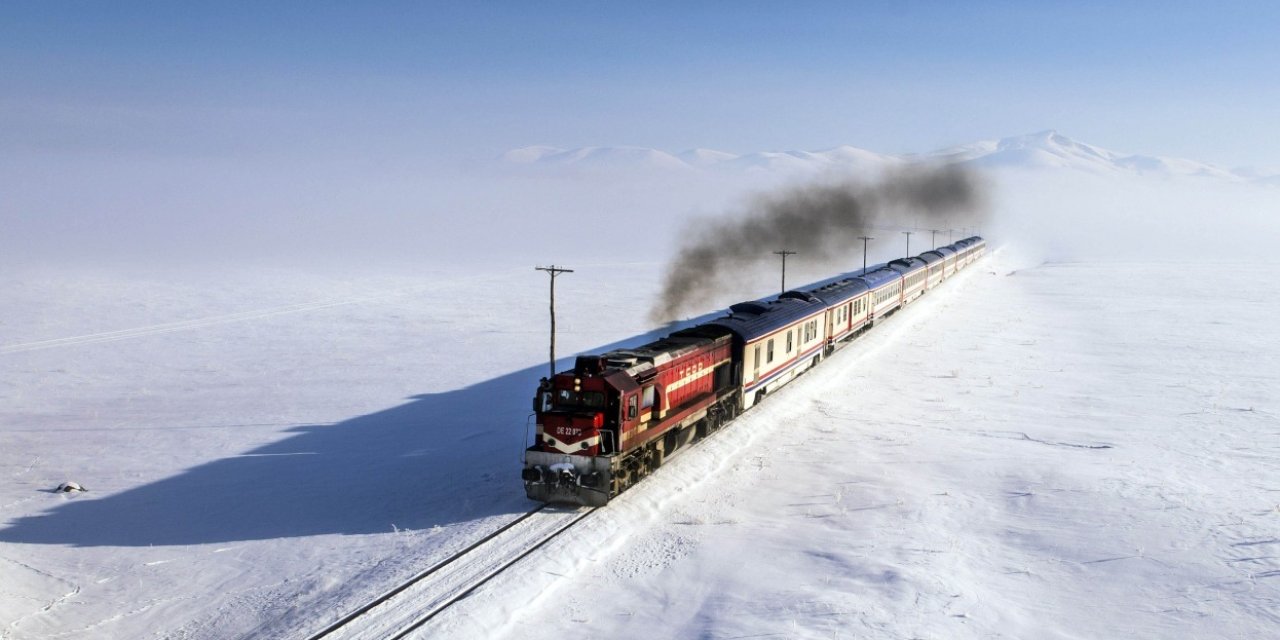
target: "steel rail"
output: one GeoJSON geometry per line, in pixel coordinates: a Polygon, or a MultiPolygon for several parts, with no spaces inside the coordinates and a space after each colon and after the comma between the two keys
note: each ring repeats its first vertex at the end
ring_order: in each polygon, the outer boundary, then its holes
{"type": "Polygon", "coordinates": [[[546,536],[526,550],[483,577],[475,581],[461,592],[433,609],[424,616],[418,619],[395,635],[391,636],[388,640],[401,640],[424,625],[435,617],[455,604],[465,599],[476,590],[491,580],[536,551],[598,510],[601,507],[594,507],[583,513],[552,533],[546,536]]]}
{"type": "Polygon", "coordinates": [[[481,538],[475,542],[438,563],[420,572],[398,586],[327,626],[322,630],[312,635],[308,636],[307,640],[320,640],[330,635],[411,587],[471,553],[478,548],[547,507],[547,504],[542,504],[481,538]]]}

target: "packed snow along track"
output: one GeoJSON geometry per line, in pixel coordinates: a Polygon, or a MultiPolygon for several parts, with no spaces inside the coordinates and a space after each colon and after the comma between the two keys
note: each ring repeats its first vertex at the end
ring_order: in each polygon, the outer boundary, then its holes
{"type": "Polygon", "coordinates": [[[420,573],[376,600],[332,624],[317,634],[309,636],[309,640],[330,639],[397,639],[406,637],[423,627],[437,615],[595,511],[594,508],[562,508],[545,505],[534,509],[446,560],[420,573]]]}

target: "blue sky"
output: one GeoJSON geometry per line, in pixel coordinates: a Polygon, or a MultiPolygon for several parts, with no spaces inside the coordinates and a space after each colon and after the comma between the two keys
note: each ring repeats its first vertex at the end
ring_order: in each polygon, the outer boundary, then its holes
{"type": "Polygon", "coordinates": [[[523,145],[642,145],[674,150],[703,146],[739,152],[767,149],[813,149],[848,143],[884,152],[924,151],[951,144],[1054,128],[1074,138],[1122,151],[1181,156],[1228,165],[1280,165],[1280,97],[1277,5],[1156,2],[1121,3],[925,2],[697,3],[520,2],[504,3],[60,3],[8,3],[0,12],[0,133],[9,152],[59,157],[339,158],[356,154],[377,163],[429,163],[484,158],[523,145]]]}

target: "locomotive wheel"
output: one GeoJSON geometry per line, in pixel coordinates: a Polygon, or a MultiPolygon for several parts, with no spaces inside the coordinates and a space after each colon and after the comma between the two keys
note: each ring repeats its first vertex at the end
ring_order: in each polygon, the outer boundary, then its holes
{"type": "Polygon", "coordinates": [[[718,406],[714,406],[707,414],[705,418],[697,423],[694,442],[700,441],[716,431],[720,428],[722,422],[723,410],[718,406]]]}
{"type": "Polygon", "coordinates": [[[731,399],[730,401],[724,405],[723,412],[724,410],[724,421],[727,422],[733,420],[736,416],[735,412],[738,404],[731,399]]]}
{"type": "Polygon", "coordinates": [[[652,443],[646,446],[646,451],[642,460],[643,464],[636,477],[637,480],[646,476],[654,470],[661,466],[663,455],[658,443],[652,443]]]}

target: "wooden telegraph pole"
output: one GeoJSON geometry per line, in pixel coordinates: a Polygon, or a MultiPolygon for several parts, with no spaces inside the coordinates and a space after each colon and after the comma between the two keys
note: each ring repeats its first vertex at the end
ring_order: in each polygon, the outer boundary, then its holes
{"type": "Polygon", "coordinates": [[[860,236],[859,239],[863,240],[864,244],[863,260],[863,264],[862,275],[865,275],[867,266],[867,244],[869,240],[875,239],[874,237],[860,236]]]}
{"type": "Polygon", "coordinates": [[[786,293],[785,280],[785,266],[787,255],[795,255],[796,251],[782,250],[780,251],[774,251],[773,253],[781,256],[782,260],[781,289],[781,293],[786,293]]]}
{"type": "Polygon", "coordinates": [[[535,270],[546,271],[550,276],[550,360],[549,364],[550,372],[549,379],[555,376],[555,331],[556,327],[555,320],[555,300],[554,296],[555,290],[555,278],[562,273],[572,273],[573,269],[568,269],[552,265],[547,267],[535,267],[535,270]]]}

